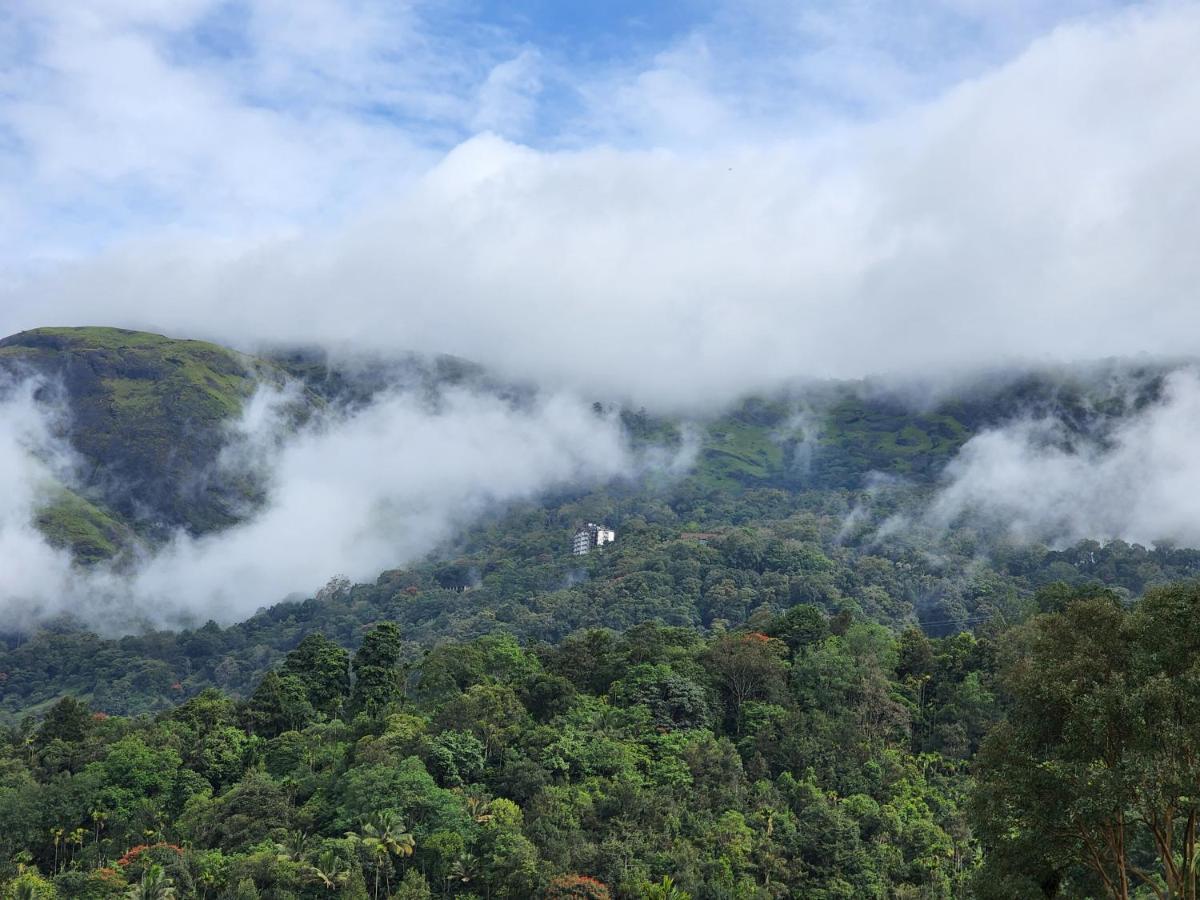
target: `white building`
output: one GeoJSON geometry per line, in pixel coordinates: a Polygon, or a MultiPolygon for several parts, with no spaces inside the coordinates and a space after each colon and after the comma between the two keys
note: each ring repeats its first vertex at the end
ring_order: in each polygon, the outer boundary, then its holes
{"type": "Polygon", "coordinates": [[[576,531],[572,543],[572,551],[574,555],[583,555],[588,553],[591,549],[600,547],[615,540],[615,531],[602,525],[598,525],[594,523],[588,523],[576,531]]]}

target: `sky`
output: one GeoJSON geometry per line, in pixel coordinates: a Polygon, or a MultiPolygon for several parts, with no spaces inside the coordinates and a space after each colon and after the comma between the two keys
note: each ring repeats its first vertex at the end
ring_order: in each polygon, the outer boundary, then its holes
{"type": "Polygon", "coordinates": [[[51,324],[114,324],[219,340],[247,349],[269,340],[459,354],[514,376],[666,408],[724,401],[793,377],[843,377],[1032,360],[1194,352],[1200,317],[1192,293],[1200,267],[1190,242],[1200,191],[1200,7],[1191,2],[841,2],[509,3],[354,0],[82,0],[67,5],[11,0],[0,14],[0,332],[51,324]]]}

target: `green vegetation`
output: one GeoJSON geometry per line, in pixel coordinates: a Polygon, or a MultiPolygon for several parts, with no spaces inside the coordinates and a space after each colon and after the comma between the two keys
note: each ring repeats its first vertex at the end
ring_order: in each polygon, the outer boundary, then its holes
{"type": "Polygon", "coordinates": [[[1196,669],[1200,646],[1200,582],[1157,587],[1131,607],[1106,589],[1057,583],[1040,589],[1022,622],[931,639],[914,627],[897,632],[844,612],[831,617],[809,603],[713,634],[648,622],[625,630],[583,629],[556,643],[525,647],[503,632],[414,653],[393,622],[372,625],[353,655],[318,632],[311,633],[240,702],[210,689],[147,718],[110,717],[69,696],[7,731],[0,743],[0,876],[9,896],[325,897],[592,897],[647,898],[918,897],[1195,898],[1200,743],[1196,669]]]}
{"type": "MultiPolygon", "coordinates": [[[[648,451],[698,448],[694,470],[674,480],[651,476],[498,509],[425,559],[361,585],[337,577],[313,598],[271,606],[245,622],[105,639],[66,619],[0,642],[0,896],[7,898],[563,898],[1122,898],[1196,899],[1199,760],[1200,550],[1086,541],[1065,549],[1018,545],[962,525],[935,534],[902,516],[926,498],[944,465],[973,433],[1018,413],[1055,414],[1074,432],[1098,435],[1155,395],[1161,374],[1145,369],[1118,391],[1058,373],[978,385],[956,396],[916,405],[865,385],[829,385],[747,401],[705,421],[678,421],[623,409],[619,416],[634,446],[648,451]],[[578,559],[567,552],[572,527],[582,520],[615,525],[617,543],[578,559]]],[[[0,341],[0,368],[38,372],[71,412],[68,438],[89,469],[85,486],[52,493],[36,522],[54,543],[91,564],[176,526],[200,533],[234,523],[256,486],[205,479],[228,439],[227,425],[259,380],[288,372],[309,387],[308,404],[362,404],[397,380],[430,396],[449,383],[521,397],[460,360],[382,362],[348,372],[311,353],[282,354],[267,364],[205,344],[108,329],[47,329],[0,341]]]]}
{"type": "Polygon", "coordinates": [[[0,369],[16,375],[35,374],[43,379],[42,395],[48,400],[61,402],[68,414],[66,436],[83,463],[78,498],[50,504],[37,521],[53,542],[70,547],[81,562],[93,562],[115,555],[135,534],[152,541],[181,526],[197,534],[233,524],[247,501],[254,498],[254,486],[207,478],[229,436],[226,425],[240,413],[244,401],[263,377],[278,377],[268,365],[212,344],[108,328],[51,328],[25,332],[0,341],[0,369]]]}
{"type": "Polygon", "coordinates": [[[151,719],[105,718],[69,697],[52,706],[43,722],[14,729],[0,750],[0,844],[0,864],[0,878],[40,878],[61,896],[147,889],[147,880],[182,897],[320,897],[334,890],[369,897],[729,897],[953,895],[967,885],[979,853],[966,825],[963,758],[977,732],[948,747],[937,727],[913,727],[968,702],[991,654],[967,636],[921,644],[929,672],[918,704],[914,679],[898,671],[903,643],[880,626],[815,613],[809,630],[784,620],[763,621],[764,631],[732,632],[706,639],[691,630],[645,624],[624,634],[586,630],[555,646],[524,649],[504,634],[441,647],[405,664],[400,633],[387,622],[374,627],[353,657],[314,633],[240,704],[210,690],[151,719]]]}
{"type": "Polygon", "coordinates": [[[71,551],[77,560],[84,564],[90,564],[115,557],[123,547],[131,543],[133,536],[129,528],[99,506],[64,488],[58,488],[40,509],[35,520],[37,526],[54,547],[71,551]]]}

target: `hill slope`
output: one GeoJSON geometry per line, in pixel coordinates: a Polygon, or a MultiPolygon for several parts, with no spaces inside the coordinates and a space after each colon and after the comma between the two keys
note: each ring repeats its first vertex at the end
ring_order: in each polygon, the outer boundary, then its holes
{"type": "MultiPolygon", "coordinates": [[[[423,561],[398,560],[373,583],[338,587],[304,603],[279,603],[240,625],[108,641],[71,622],[50,622],[40,634],[10,634],[0,657],[1,713],[32,710],[69,689],[111,712],[150,710],[214,684],[240,694],[307,632],[318,629],[353,647],[365,626],[384,617],[399,621],[416,647],[501,629],[532,641],[558,641],[576,629],[600,626],[621,630],[645,620],[719,631],[804,603],[897,626],[917,623],[936,635],[1019,614],[1037,588],[1054,580],[1101,580],[1133,596],[1155,582],[1200,574],[1200,555],[1183,550],[1088,546],[1062,555],[1041,547],[1006,548],[964,527],[936,536],[913,528],[880,540],[874,530],[885,518],[917,509],[958,449],[980,430],[1017,417],[1053,414],[1074,433],[1103,433],[1158,396],[1164,369],[1111,363],[1088,370],[1053,371],[978,380],[928,400],[873,384],[817,384],[746,400],[725,411],[684,420],[617,408],[627,438],[634,447],[693,450],[687,470],[639,475],[588,490],[566,487],[515,506],[496,508],[423,561]],[[619,529],[617,547],[581,561],[567,553],[570,530],[580,520],[604,521],[619,529]]],[[[42,531],[85,563],[112,557],[134,542],[150,543],[181,528],[198,535],[229,526],[252,511],[263,490],[249,478],[233,478],[216,466],[244,404],[259,384],[291,378],[306,386],[306,406],[363,407],[385,391],[410,391],[435,400],[449,386],[522,401],[532,389],[501,384],[463,360],[414,357],[346,367],[308,350],[252,358],[214,345],[113,329],[39,329],[0,341],[0,369],[42,378],[42,397],[65,406],[64,435],[84,465],[36,517],[42,531]]]]}
{"type": "Polygon", "coordinates": [[[134,532],[153,540],[179,527],[196,534],[226,526],[237,520],[237,509],[255,494],[253,487],[210,477],[228,435],[227,425],[241,413],[243,403],[272,368],[263,362],[212,344],[109,328],[48,328],[24,332],[0,341],[0,369],[16,378],[39,377],[39,398],[62,404],[67,414],[66,437],[80,461],[76,491],[67,491],[39,516],[38,524],[54,542],[72,548],[85,562],[112,555],[134,532]]]}

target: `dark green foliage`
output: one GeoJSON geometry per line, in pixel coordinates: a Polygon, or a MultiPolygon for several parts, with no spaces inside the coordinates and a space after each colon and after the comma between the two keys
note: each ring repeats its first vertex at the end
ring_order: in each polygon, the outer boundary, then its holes
{"type": "Polygon", "coordinates": [[[254,485],[199,477],[212,470],[229,436],[224,424],[240,413],[242,403],[269,369],[266,365],[212,344],[107,328],[51,328],[28,331],[0,341],[0,371],[21,375],[33,372],[47,380],[45,392],[60,392],[71,417],[70,442],[86,463],[89,479],[83,486],[85,498],[65,493],[41,514],[38,521],[53,541],[76,549],[81,559],[93,560],[112,555],[128,537],[131,528],[153,539],[181,526],[197,534],[237,522],[239,510],[256,497],[254,485]]]}
{"type": "Polygon", "coordinates": [[[401,652],[401,639],[398,627],[392,622],[383,622],[367,633],[359,650],[355,653],[351,665],[354,677],[354,684],[349,706],[352,714],[362,713],[375,714],[400,698],[402,679],[398,668],[401,652]]]}
{"type": "Polygon", "coordinates": [[[702,728],[707,726],[710,718],[709,698],[704,688],[690,679],[675,673],[669,666],[642,664],[633,668],[626,677],[612,686],[610,693],[616,702],[623,705],[644,705],[650,713],[653,724],[658,728],[664,730],[702,728]]]}
{"type": "Polygon", "coordinates": [[[87,705],[67,695],[50,707],[37,733],[37,745],[44,747],[55,741],[70,743],[81,741],[90,729],[92,722],[91,713],[87,705]]]}
{"type": "Polygon", "coordinates": [[[297,678],[304,686],[308,703],[317,711],[327,716],[335,716],[350,693],[350,657],[347,651],[318,632],[307,635],[295,649],[287,655],[282,668],[283,673],[297,678]]]}
{"type": "Polygon", "coordinates": [[[302,727],[313,715],[313,710],[308,701],[304,683],[295,675],[269,672],[244,707],[243,718],[248,731],[268,738],[302,727]]]}
{"type": "MultiPolygon", "coordinates": [[[[156,865],[179,897],[236,896],[478,897],[599,896],[626,897],[924,896],[950,899],[963,891],[979,860],[962,812],[968,781],[956,761],[931,750],[915,756],[898,660],[913,657],[886,629],[855,619],[841,633],[805,642],[799,653],[761,631],[738,631],[709,639],[692,630],[644,623],[621,634],[588,632],[533,652],[503,634],[443,645],[412,664],[406,701],[394,679],[405,652],[397,627],[381,622],[366,635],[353,663],[367,717],[350,705],[332,717],[312,706],[296,660],[332,652],[324,639],[308,640],[280,669],[269,672],[240,707],[215,690],[202,693],[154,719],[94,719],[81,703],[62,701],[39,730],[32,746],[14,731],[0,747],[0,860],[22,852],[68,896],[107,897],[143,885],[156,865]],[[58,832],[82,835],[67,849],[58,832]]],[[[950,685],[994,677],[986,656],[947,639],[930,641],[922,666],[948,685],[923,700],[924,713],[936,721],[942,702],[960,704],[950,685]]],[[[784,617],[765,626],[782,632],[796,617],[784,617]]]]}
{"type": "Polygon", "coordinates": [[[1007,719],[987,739],[979,755],[980,788],[976,798],[977,817],[989,849],[988,876],[1007,884],[1019,884],[1022,878],[1075,892],[1126,898],[1139,883],[1163,896],[1195,900],[1200,854],[1200,669],[1200,585],[1194,582],[1155,589],[1130,610],[1110,596],[1079,596],[1008,635],[1003,685],[1011,699],[1007,719]]]}

